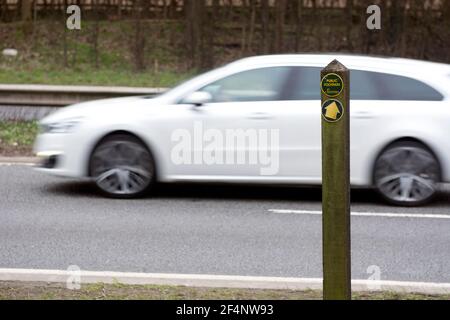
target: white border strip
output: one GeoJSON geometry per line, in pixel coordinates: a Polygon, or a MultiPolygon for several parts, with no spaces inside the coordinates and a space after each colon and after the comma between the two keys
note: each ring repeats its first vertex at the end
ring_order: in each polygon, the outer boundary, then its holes
{"type": "MultiPolygon", "coordinates": [[[[375,217],[401,218],[411,218],[434,219],[450,219],[450,215],[442,214],[430,214],[408,213],[389,213],[367,212],[351,212],[351,216],[375,217]]],[[[322,211],[298,210],[271,209],[267,211],[274,213],[287,214],[310,215],[322,215],[322,211]]]]}
{"type": "Polygon", "coordinates": [[[4,166],[21,165],[25,165],[30,166],[34,165],[38,162],[38,158],[36,157],[6,157],[0,156],[0,166],[4,166]]]}
{"type": "Polygon", "coordinates": [[[7,167],[12,166],[36,166],[36,163],[14,163],[0,162],[0,166],[9,166],[7,167]]]}
{"type": "MultiPolygon", "coordinates": [[[[169,285],[199,287],[262,289],[316,290],[322,290],[322,279],[314,278],[272,277],[239,276],[215,275],[175,274],[145,273],[115,272],[91,271],[40,270],[39,269],[0,269],[0,281],[52,282],[55,283],[65,283],[73,277],[80,277],[81,285],[93,283],[117,283],[135,285],[169,285]]],[[[352,280],[352,290],[361,292],[368,291],[386,291],[408,293],[439,294],[450,294],[450,283],[436,283],[414,282],[358,280],[352,280]]]]}

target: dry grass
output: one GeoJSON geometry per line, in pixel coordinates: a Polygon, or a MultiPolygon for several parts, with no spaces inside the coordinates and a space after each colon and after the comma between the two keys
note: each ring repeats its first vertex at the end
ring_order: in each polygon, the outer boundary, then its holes
{"type": "MultiPolygon", "coordinates": [[[[147,285],[137,286],[118,284],[98,284],[82,285],[80,290],[69,290],[62,284],[39,283],[23,282],[0,282],[0,299],[22,299],[45,300],[146,300],[317,300],[322,299],[322,293],[318,291],[268,290],[235,289],[223,288],[200,288],[176,286],[161,286],[147,285]]],[[[444,295],[404,294],[388,292],[379,292],[377,293],[353,293],[353,299],[358,300],[450,300],[450,296],[444,295]]]]}

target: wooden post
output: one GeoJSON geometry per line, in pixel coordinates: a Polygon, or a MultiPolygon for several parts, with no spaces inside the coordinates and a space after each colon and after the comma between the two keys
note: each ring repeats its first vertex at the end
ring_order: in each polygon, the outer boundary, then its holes
{"type": "Polygon", "coordinates": [[[349,70],[335,59],[321,73],[322,111],[322,196],[323,216],[322,220],[323,248],[323,292],[325,300],[340,300],[351,299],[350,211],[350,89],[350,77],[349,70]]]}

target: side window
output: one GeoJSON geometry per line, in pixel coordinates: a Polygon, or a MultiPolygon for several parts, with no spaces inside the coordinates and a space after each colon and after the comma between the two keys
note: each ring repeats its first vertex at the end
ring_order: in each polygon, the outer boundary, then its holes
{"type": "MultiPolygon", "coordinates": [[[[288,100],[321,100],[320,83],[320,76],[321,68],[317,67],[295,67],[287,84],[288,90],[288,100]]],[[[370,77],[370,72],[355,70],[351,70],[351,86],[350,91],[351,99],[362,100],[375,100],[379,98],[378,95],[376,85],[373,78],[370,77]]]]}
{"type": "Polygon", "coordinates": [[[428,85],[420,81],[407,77],[389,74],[377,73],[372,74],[381,90],[383,100],[402,100],[425,101],[439,101],[443,100],[443,95],[428,85]]]}
{"type": "Polygon", "coordinates": [[[351,99],[358,100],[392,100],[439,101],[443,99],[443,96],[437,91],[426,84],[414,79],[407,77],[390,74],[357,70],[351,70],[351,99]]]}
{"type": "Polygon", "coordinates": [[[379,92],[376,80],[377,79],[373,76],[377,73],[372,72],[357,70],[351,70],[350,77],[350,95],[351,99],[356,100],[383,100],[383,94],[379,92]]]}
{"type": "Polygon", "coordinates": [[[282,93],[290,67],[269,67],[245,71],[229,76],[203,87],[200,91],[209,92],[213,98],[213,102],[233,102],[256,101],[274,101],[282,99],[282,93]]]}
{"type": "MultiPolygon", "coordinates": [[[[351,70],[350,96],[352,100],[407,100],[430,101],[440,101],[444,98],[440,93],[426,84],[416,80],[406,77],[382,73],[359,70],[351,70]]],[[[286,85],[287,97],[288,100],[320,100],[320,74],[321,68],[315,67],[295,67],[286,85]]]]}
{"type": "Polygon", "coordinates": [[[292,71],[289,81],[287,83],[288,100],[320,100],[320,74],[321,68],[317,67],[295,67],[292,71]]]}

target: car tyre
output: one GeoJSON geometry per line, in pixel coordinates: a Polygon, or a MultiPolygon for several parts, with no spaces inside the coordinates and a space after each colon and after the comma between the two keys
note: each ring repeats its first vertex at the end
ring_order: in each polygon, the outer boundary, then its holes
{"type": "Polygon", "coordinates": [[[436,195],[441,175],[439,163],[432,151],[420,143],[409,141],[394,143],[383,151],[377,159],[374,168],[374,179],[375,187],[381,195],[388,203],[399,206],[420,206],[429,203],[436,195]]]}
{"type": "Polygon", "coordinates": [[[145,145],[140,140],[133,136],[124,134],[116,134],[107,137],[98,144],[92,153],[89,165],[89,171],[91,176],[95,179],[95,183],[98,189],[105,195],[109,197],[123,199],[140,197],[147,193],[155,181],[155,164],[151,153],[145,145]]]}

